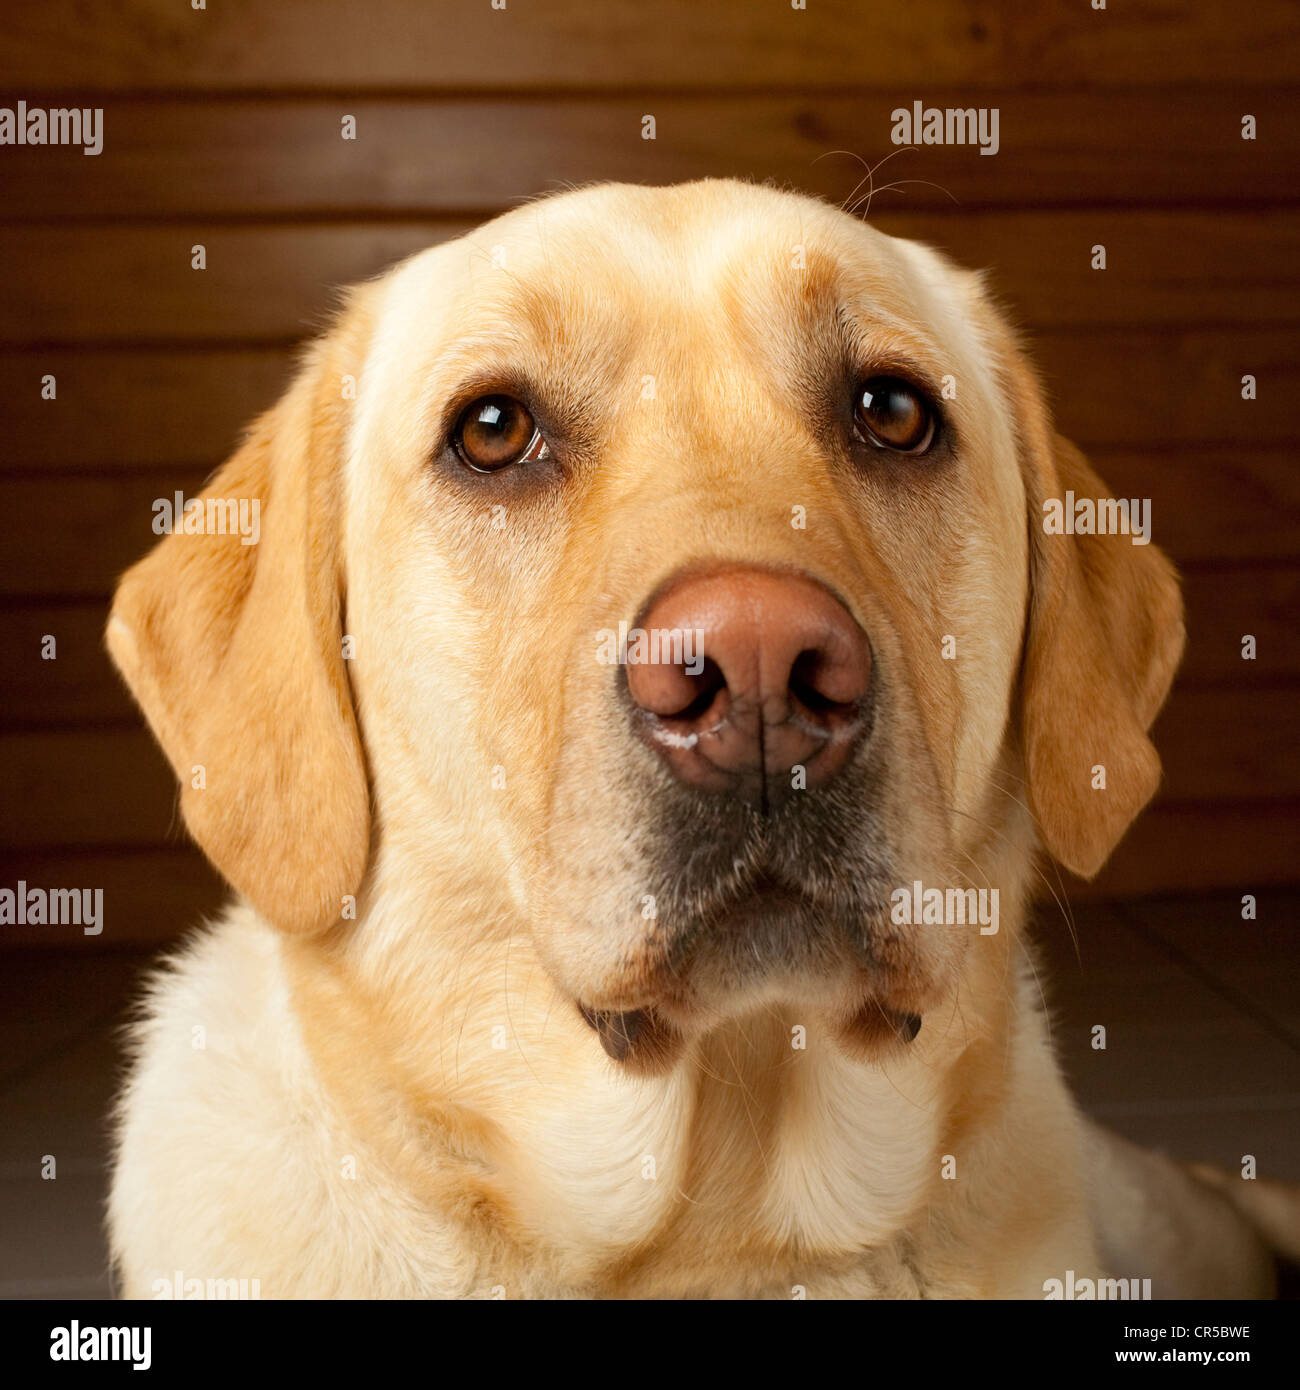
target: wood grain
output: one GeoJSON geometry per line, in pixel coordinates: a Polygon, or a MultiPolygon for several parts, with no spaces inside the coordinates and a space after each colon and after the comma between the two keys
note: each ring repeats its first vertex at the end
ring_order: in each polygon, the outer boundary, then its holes
{"type": "Polygon", "coordinates": [[[863,4],[860,0],[812,0],[800,11],[785,0],[702,4],[697,0],[534,0],[508,0],[507,9],[443,0],[390,0],[363,7],[346,0],[218,0],[199,13],[171,0],[135,0],[128,6],[86,6],[74,0],[47,0],[12,13],[0,57],[0,85],[93,90],[406,89],[588,89],[842,86],[1108,82],[1153,85],[1183,81],[1290,81],[1297,70],[1295,15],[1289,0],[1256,0],[1248,10],[1217,4],[1168,5],[1161,0],[1126,0],[1103,11],[1062,0],[1012,8],[986,0],[914,0],[908,5],[863,4]]]}
{"type": "Polygon", "coordinates": [[[1296,881],[1295,847],[1300,830],[1300,803],[1202,804],[1184,806],[1156,806],[1141,815],[1098,878],[1089,886],[1065,876],[1069,898],[1116,898],[1162,893],[1182,895],[1233,887],[1246,891],[1296,881]]]}
{"type": "Polygon", "coordinates": [[[1300,142],[1293,89],[1255,88],[1246,103],[1258,122],[1256,141],[1242,140],[1243,92],[1241,86],[1081,89],[1008,87],[974,95],[968,86],[938,90],[927,80],[924,104],[941,109],[996,106],[999,111],[999,152],[990,158],[972,146],[922,145],[902,150],[891,138],[894,110],[910,110],[921,94],[914,87],[846,93],[655,95],[656,140],[642,139],[645,97],[610,95],[356,98],[111,99],[105,114],[105,142],[100,156],[23,146],[4,150],[5,220],[338,218],[485,215],[571,184],[605,180],[657,184],[726,176],[779,182],[842,203],[875,164],[873,208],[877,214],[924,211],[960,219],[990,206],[1107,208],[1122,204],[1295,202],[1300,142]],[[355,139],[342,139],[342,118],[355,117],[355,139]]]}
{"type": "Polygon", "coordinates": [[[97,851],[88,853],[56,849],[37,853],[0,851],[0,887],[14,888],[21,879],[31,888],[77,888],[102,890],[102,932],[89,938],[78,925],[14,924],[3,927],[3,947],[38,946],[73,946],[98,952],[136,944],[160,944],[171,941],[219,910],[230,892],[197,849],[189,845],[163,849],[97,851]]]}

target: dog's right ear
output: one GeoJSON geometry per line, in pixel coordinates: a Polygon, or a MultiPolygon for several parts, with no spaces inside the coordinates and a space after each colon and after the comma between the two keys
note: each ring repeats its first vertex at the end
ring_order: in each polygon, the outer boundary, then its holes
{"type": "Polygon", "coordinates": [[[339,920],[345,895],[356,893],[369,855],[369,791],[342,650],[341,467],[347,423],[343,376],[358,376],[367,328],[363,302],[357,299],[332,333],[315,347],[283,399],[256,422],[245,442],[172,526],[172,533],[121,579],[107,630],[108,647],[181,781],[181,809],[191,833],[223,874],[270,921],[289,932],[310,932],[339,920]]]}

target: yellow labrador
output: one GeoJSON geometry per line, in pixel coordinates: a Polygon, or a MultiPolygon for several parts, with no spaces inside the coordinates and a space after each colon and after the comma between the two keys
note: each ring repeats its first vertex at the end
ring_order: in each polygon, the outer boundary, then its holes
{"type": "Polygon", "coordinates": [[[122,580],[108,629],[110,649],[179,776],[186,824],[240,897],[155,979],[123,1103],[110,1217],[112,1249],[126,1294],[149,1297],[173,1280],[257,1280],[262,1296],[1053,1296],[1101,1279],[1151,1280],[1154,1293],[1268,1294],[1273,1262],[1232,1194],[1090,1130],[1071,1101],[1049,1047],[1023,928],[1040,852],[1091,876],[1157,787],[1159,760],[1147,736],[1184,646],[1177,578],[1073,447],[1055,436],[1031,368],[977,276],[811,199],[732,181],[667,188],[597,186],[522,207],[361,287],[273,408],[170,535],[122,580]]]}

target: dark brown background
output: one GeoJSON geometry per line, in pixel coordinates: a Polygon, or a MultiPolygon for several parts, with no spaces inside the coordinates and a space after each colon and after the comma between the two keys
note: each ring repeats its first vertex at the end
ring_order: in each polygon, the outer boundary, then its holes
{"type": "MultiPolygon", "coordinates": [[[[922,180],[876,194],[870,217],[886,230],[923,238],[986,268],[1034,342],[1064,430],[1084,446],[1118,495],[1152,498],[1155,535],[1184,572],[1192,644],[1156,737],[1167,767],[1164,790],[1091,892],[1110,896],[1295,882],[1300,766],[1294,754],[1300,540],[1297,423],[1297,10],[1293,0],[1236,5],[1129,0],[1097,13],[1085,0],[1029,5],[934,0],[902,5],[815,0],[798,12],[785,0],[548,0],[462,3],[218,0],[204,13],[179,0],[137,0],[125,8],[51,0],[4,14],[0,104],[104,106],[104,151],[0,147],[0,700],[0,883],[105,887],[105,946],[170,937],[219,900],[219,888],[179,826],[173,780],[100,649],[105,605],[116,575],[153,542],[151,500],[196,488],[285,381],[293,347],[329,310],[334,286],[377,273],[394,259],[563,182],[610,178],[657,183],[716,173],[772,178],[842,201],[863,173],[857,162],[892,155],[889,112],[896,106],[998,106],[1001,152],[935,146],[895,155],[876,178],[922,180]],[[1258,636],[1259,660],[1241,661],[1241,634],[1258,636]],[[43,633],[58,636],[58,661],[40,660],[43,633]],[[57,376],[58,401],[40,400],[42,374],[57,376]],[[1242,374],[1257,376],[1259,400],[1241,401],[1242,374]],[[1089,268],[1093,243],[1107,246],[1108,270],[1089,268]],[[193,244],[207,246],[207,271],[189,269],[193,244]],[[357,117],[358,140],[340,139],[343,115],[357,117]],[[1258,139],[1241,140],[1242,115],[1257,117],[1258,139]],[[657,117],[657,141],[640,139],[645,113],[657,117]]],[[[70,940],[68,932],[6,928],[1,944],[70,940]]]]}

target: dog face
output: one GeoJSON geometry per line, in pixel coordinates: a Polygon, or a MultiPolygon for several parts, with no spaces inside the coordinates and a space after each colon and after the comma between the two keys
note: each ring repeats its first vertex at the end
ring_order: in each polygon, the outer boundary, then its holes
{"type": "Polygon", "coordinates": [[[416,257],[361,293],[209,493],[262,499],[262,540],[176,534],[124,579],[109,642],[178,771],[204,764],[208,787],[183,793],[187,821],[210,856],[273,923],[300,933],[336,924],[350,894],[393,902],[412,874],[439,878],[446,904],[493,901],[526,931],[557,992],[583,1013],[615,1059],[652,1068],[715,1020],[783,999],[816,1005],[848,1041],[873,1048],[910,1035],[961,977],[971,929],[893,919],[897,889],[987,887],[984,875],[1033,834],[1067,867],[1092,874],[1155,788],[1159,767],[1146,736],[1182,650],[1181,609],[1170,566],[1127,536],[1048,536],[1041,525],[1045,499],[1109,496],[1075,450],[1052,436],[1032,374],[974,275],[807,198],[713,181],[667,189],[602,186],[517,209],[467,237],[416,257]]]}

